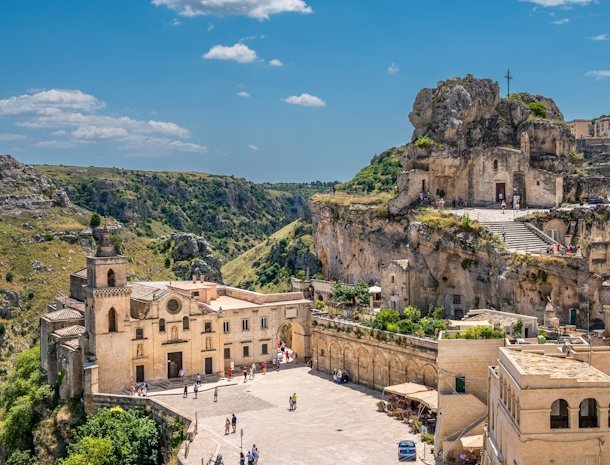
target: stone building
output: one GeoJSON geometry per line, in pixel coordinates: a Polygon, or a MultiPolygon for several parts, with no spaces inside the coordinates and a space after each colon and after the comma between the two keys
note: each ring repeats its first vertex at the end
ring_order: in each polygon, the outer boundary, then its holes
{"type": "Polygon", "coordinates": [[[381,276],[381,288],[382,300],[385,308],[390,308],[402,312],[407,306],[411,305],[411,280],[409,264],[409,260],[405,259],[401,260],[391,260],[383,270],[381,276]]]}
{"type": "Polygon", "coordinates": [[[498,465],[502,464],[525,465],[553,464],[560,465],[602,465],[610,462],[610,425],[609,421],[610,389],[610,377],[608,373],[610,354],[607,349],[589,354],[585,351],[574,351],[569,348],[536,346],[516,347],[499,348],[499,359],[497,365],[489,368],[489,385],[488,426],[484,442],[483,465],[498,465]],[[592,364],[586,363],[588,357],[592,358],[592,364]]]}
{"type": "Polygon", "coordinates": [[[310,354],[309,325],[311,303],[301,292],[262,294],[224,286],[193,277],[192,281],[148,282],[127,282],[127,257],[117,255],[105,231],[95,256],[87,257],[87,269],[71,275],[70,299],[55,303],[41,320],[41,348],[42,366],[52,384],[62,372],[62,398],[76,397],[84,391],[113,393],[122,391],[133,381],[155,381],[177,378],[181,369],[187,375],[222,375],[229,366],[250,365],[254,362],[271,361],[279,340],[287,341],[292,349],[303,357],[310,354]]]}

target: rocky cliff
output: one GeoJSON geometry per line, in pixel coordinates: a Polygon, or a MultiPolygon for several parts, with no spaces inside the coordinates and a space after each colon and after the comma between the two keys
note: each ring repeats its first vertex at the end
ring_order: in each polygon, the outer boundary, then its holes
{"type": "Polygon", "coordinates": [[[500,98],[498,83],[487,79],[478,79],[471,75],[460,78],[454,78],[439,82],[436,88],[424,88],[417,94],[409,118],[414,128],[412,142],[425,136],[430,138],[436,142],[461,151],[474,147],[520,146],[520,134],[526,132],[530,135],[532,153],[546,153],[550,150],[548,140],[562,141],[560,145],[565,145],[564,155],[575,150],[575,140],[568,128],[563,122],[563,115],[553,100],[547,97],[525,93],[516,93],[507,98],[500,98]]]}

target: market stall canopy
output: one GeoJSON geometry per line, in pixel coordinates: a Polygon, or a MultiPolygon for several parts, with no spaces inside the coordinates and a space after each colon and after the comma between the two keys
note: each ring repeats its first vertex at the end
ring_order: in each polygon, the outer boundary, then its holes
{"type": "Polygon", "coordinates": [[[406,397],[417,401],[424,405],[434,412],[438,412],[438,392],[435,390],[431,390],[427,391],[416,392],[406,397]]]}
{"type": "Polygon", "coordinates": [[[463,448],[471,450],[474,449],[483,449],[483,434],[467,436],[459,438],[463,448]]]}
{"type": "Polygon", "coordinates": [[[389,386],[384,388],[384,393],[388,393],[403,396],[407,396],[414,393],[426,391],[430,391],[432,389],[422,384],[408,382],[406,383],[389,386]]]}
{"type": "Polygon", "coordinates": [[[389,386],[384,389],[384,394],[388,393],[402,396],[409,399],[414,400],[436,412],[438,409],[438,392],[435,390],[421,384],[408,382],[402,384],[389,386]]]}

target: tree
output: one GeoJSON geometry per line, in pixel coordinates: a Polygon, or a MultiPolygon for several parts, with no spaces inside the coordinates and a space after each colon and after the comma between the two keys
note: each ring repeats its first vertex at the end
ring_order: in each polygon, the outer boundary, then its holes
{"type": "Polygon", "coordinates": [[[409,306],[405,308],[404,313],[404,319],[414,322],[418,322],[421,317],[421,312],[418,308],[411,306],[409,306]]]}
{"type": "MultiPolygon", "coordinates": [[[[399,314],[396,310],[390,309],[379,311],[375,317],[372,327],[376,329],[383,330],[388,330],[388,325],[393,324],[392,328],[398,329],[398,326],[395,324],[401,319],[399,314]]],[[[392,332],[397,332],[396,330],[392,332]]]]}
{"type": "Polygon", "coordinates": [[[513,335],[513,336],[518,337],[522,337],[523,335],[523,323],[522,319],[518,319],[517,321],[513,323],[511,327],[513,335]]]}
{"type": "Polygon", "coordinates": [[[72,448],[72,452],[69,457],[62,461],[60,465],[109,465],[116,462],[113,453],[113,444],[111,440],[107,438],[93,438],[88,436],[83,438],[72,448]]]}
{"type": "Polygon", "coordinates": [[[18,450],[13,452],[7,461],[5,465],[33,465],[34,461],[35,460],[30,451],[24,450],[18,450]]]}
{"type": "Polygon", "coordinates": [[[99,214],[98,213],[94,213],[91,215],[90,222],[90,227],[92,228],[96,228],[100,226],[101,222],[101,218],[99,214]]]}

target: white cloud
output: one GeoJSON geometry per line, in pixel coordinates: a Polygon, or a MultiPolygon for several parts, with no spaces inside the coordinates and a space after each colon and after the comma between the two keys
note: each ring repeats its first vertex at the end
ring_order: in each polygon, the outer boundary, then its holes
{"type": "Polygon", "coordinates": [[[254,151],[256,151],[260,150],[260,147],[257,146],[253,144],[249,144],[248,147],[250,149],[254,151]]]}
{"type": "Polygon", "coordinates": [[[193,152],[202,152],[208,149],[204,146],[182,140],[191,136],[187,129],[169,121],[141,120],[126,116],[110,116],[99,113],[105,106],[104,102],[91,95],[83,93],[79,90],[64,90],[52,89],[33,92],[0,100],[0,117],[20,117],[14,121],[15,126],[48,132],[33,145],[42,148],[68,148],[97,141],[111,141],[123,148],[154,154],[176,151],[193,152]]]}
{"type": "Polygon", "coordinates": [[[178,12],[180,15],[190,17],[204,15],[213,15],[222,16],[229,15],[246,16],[260,20],[267,19],[274,14],[287,13],[292,13],[309,14],[313,12],[312,8],[308,6],[305,0],[151,0],[155,6],[164,6],[178,12]]]}
{"type": "Polygon", "coordinates": [[[89,112],[103,108],[106,105],[93,96],[82,92],[79,90],[73,90],[51,89],[23,95],[0,99],[0,116],[19,115],[49,115],[66,110],[72,110],[89,112]]]}
{"type": "Polygon", "coordinates": [[[208,32],[212,31],[215,27],[215,25],[211,23],[208,23],[207,32],[208,32]]]}
{"type": "Polygon", "coordinates": [[[250,98],[251,94],[245,91],[238,91],[236,95],[243,98],[250,98]]]}
{"type": "Polygon", "coordinates": [[[610,40],[610,36],[608,34],[604,33],[605,34],[599,34],[589,38],[592,40],[595,41],[608,41],[610,40]]]}
{"type": "Polygon", "coordinates": [[[25,140],[26,138],[27,137],[21,134],[9,133],[0,133],[0,142],[5,142],[14,141],[25,140]]]}
{"type": "Polygon", "coordinates": [[[556,7],[560,6],[562,7],[576,5],[587,5],[594,2],[594,0],[521,0],[521,1],[535,4],[544,7],[556,7]]]}
{"type": "Polygon", "coordinates": [[[171,26],[176,27],[182,24],[182,23],[179,19],[175,18],[174,17],[170,23],[171,26]]]}
{"type": "Polygon", "coordinates": [[[593,77],[597,80],[605,79],[606,78],[610,78],[610,70],[593,70],[595,71],[590,71],[586,73],[586,76],[593,77]]]}
{"type": "Polygon", "coordinates": [[[281,60],[277,59],[273,59],[269,61],[269,65],[275,67],[280,67],[284,66],[283,62],[281,60]]]}
{"type": "Polygon", "coordinates": [[[243,43],[238,43],[232,46],[215,45],[206,53],[202,57],[205,59],[230,60],[240,63],[249,63],[255,61],[257,57],[256,52],[243,43]]]}
{"type": "Polygon", "coordinates": [[[555,25],[561,26],[566,24],[570,22],[570,19],[566,18],[565,18],[557,20],[551,22],[555,25]]]}
{"type": "Polygon", "coordinates": [[[320,98],[316,96],[311,95],[307,93],[303,93],[297,96],[290,96],[284,99],[283,100],[287,103],[291,104],[304,106],[309,107],[325,107],[326,103],[320,98]]]}
{"type": "Polygon", "coordinates": [[[399,72],[399,66],[394,63],[391,63],[387,70],[389,74],[395,74],[399,72]]]}

